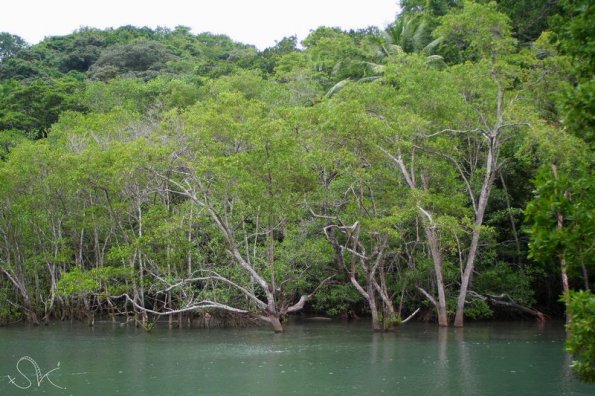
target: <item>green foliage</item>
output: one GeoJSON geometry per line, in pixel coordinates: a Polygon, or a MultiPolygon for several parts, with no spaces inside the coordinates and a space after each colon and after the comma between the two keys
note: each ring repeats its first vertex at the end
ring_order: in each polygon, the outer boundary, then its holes
{"type": "Polygon", "coordinates": [[[156,76],[161,72],[165,70],[167,62],[174,59],[173,55],[160,42],[146,41],[137,41],[129,44],[111,47],[102,52],[98,59],[89,70],[90,79],[105,80],[118,76],[128,76],[135,77],[147,80],[156,76]]]}
{"type": "Polygon", "coordinates": [[[593,73],[595,69],[595,45],[593,41],[595,30],[592,21],[595,16],[595,4],[589,0],[581,0],[575,1],[565,0],[561,2],[562,12],[552,20],[552,26],[556,36],[558,47],[563,54],[567,54],[573,58],[574,76],[576,80],[572,87],[566,90],[565,96],[562,100],[562,106],[565,122],[571,132],[585,140],[593,149],[595,124],[595,84],[593,80],[593,73]]]}
{"type": "Polygon", "coordinates": [[[499,262],[490,267],[481,269],[477,277],[474,281],[474,287],[478,292],[493,295],[507,294],[517,303],[524,306],[532,306],[536,303],[535,299],[533,287],[534,278],[541,276],[543,272],[529,268],[519,268],[507,263],[499,262]]]}
{"type": "Polygon", "coordinates": [[[567,270],[574,275],[578,275],[584,265],[588,270],[593,268],[591,259],[595,237],[595,210],[592,197],[595,192],[592,171],[587,164],[578,164],[573,170],[563,168],[555,173],[547,167],[543,167],[539,173],[536,181],[537,187],[534,198],[528,205],[525,213],[531,225],[530,232],[531,237],[530,252],[531,257],[543,263],[555,262],[563,258],[566,263],[567,270]]]}
{"type": "Polygon", "coordinates": [[[402,11],[397,17],[395,22],[386,29],[386,34],[389,39],[390,44],[397,45],[406,52],[415,52],[426,51],[431,53],[436,45],[442,40],[433,40],[432,33],[439,24],[439,17],[447,14],[449,10],[458,8],[464,3],[460,0],[410,0],[401,2],[402,11]]]}
{"type": "Polygon", "coordinates": [[[469,316],[467,317],[478,320],[490,318],[493,316],[493,312],[491,308],[488,303],[480,299],[472,299],[469,304],[466,305],[465,310],[465,316],[469,316]]]}
{"type": "Polygon", "coordinates": [[[36,80],[28,82],[11,80],[4,82],[0,82],[0,129],[22,130],[28,137],[37,138],[45,136],[52,124],[56,122],[62,112],[69,110],[81,110],[82,107],[79,102],[79,96],[85,84],[75,75],[68,75],[58,79],[42,80],[36,80]]]}
{"type": "Polygon", "coordinates": [[[566,344],[567,351],[572,354],[575,359],[572,364],[572,368],[581,380],[588,382],[595,382],[595,295],[589,291],[580,291],[576,292],[571,292],[570,295],[565,297],[569,312],[571,315],[571,320],[567,327],[569,334],[566,344]]]}
{"type": "Polygon", "coordinates": [[[260,69],[268,74],[272,74],[280,58],[284,55],[298,51],[297,46],[297,36],[288,36],[290,37],[285,37],[276,43],[275,46],[265,49],[262,53],[257,63],[260,69]]]}
{"type": "Polygon", "coordinates": [[[312,65],[316,71],[321,73],[336,82],[351,77],[359,78],[364,76],[365,68],[362,62],[364,56],[352,37],[336,28],[332,28],[320,27],[311,33],[302,43],[305,48],[305,55],[309,58],[312,65]]]}
{"type": "Polygon", "coordinates": [[[497,0],[499,11],[507,15],[511,20],[515,38],[522,44],[526,43],[530,43],[536,40],[543,31],[550,30],[550,26],[556,26],[550,22],[550,18],[560,11],[559,1],[552,1],[530,0],[521,1],[513,0],[497,0]]]}
{"type": "Polygon", "coordinates": [[[451,8],[455,8],[460,6],[462,2],[461,0],[402,0],[401,3],[402,10],[404,14],[416,12],[426,12],[432,15],[437,16],[441,16],[447,13],[451,8]]]}
{"type": "Polygon", "coordinates": [[[332,317],[348,317],[353,313],[354,307],[356,307],[363,302],[363,297],[348,283],[343,284],[331,285],[324,288],[318,293],[313,301],[313,307],[317,312],[321,312],[332,317]]]}
{"type": "Polygon", "coordinates": [[[20,50],[26,48],[27,44],[21,37],[5,32],[0,32],[0,61],[2,61],[6,58],[16,55],[20,50]]]}
{"type": "Polygon", "coordinates": [[[507,16],[497,11],[496,3],[479,4],[471,1],[465,1],[463,8],[450,13],[440,18],[441,25],[433,32],[435,38],[441,38],[443,43],[438,51],[448,62],[459,63],[469,60],[476,61],[482,59],[488,59],[511,52],[516,42],[511,35],[510,21],[507,16]]]}
{"type": "Polygon", "coordinates": [[[83,28],[70,35],[58,37],[50,37],[40,43],[36,48],[40,53],[44,54],[45,59],[45,63],[49,63],[62,73],[67,73],[71,71],[85,72],[96,62],[100,55],[102,50],[109,45],[108,41],[104,33],[96,29],[83,28]]]}
{"type": "MultiPolygon", "coordinates": [[[[18,321],[22,319],[22,314],[16,306],[9,304],[2,304],[0,307],[0,326],[4,325],[18,321]]],[[[8,301],[13,297],[10,283],[3,279],[1,284],[0,282],[0,301],[8,301]]]]}
{"type": "Polygon", "coordinates": [[[26,141],[27,139],[22,133],[16,130],[5,130],[0,132],[0,160],[5,161],[8,155],[13,148],[26,141]]]}
{"type": "Polygon", "coordinates": [[[568,125],[569,129],[581,138],[593,146],[595,139],[595,80],[591,80],[578,85],[573,89],[567,91],[561,107],[562,111],[565,116],[564,122],[568,125]]]}
{"type": "Polygon", "coordinates": [[[64,296],[74,296],[78,297],[90,295],[99,295],[105,298],[112,296],[116,296],[129,291],[131,287],[130,283],[134,276],[133,270],[128,267],[115,267],[107,266],[91,269],[86,271],[76,268],[63,274],[57,285],[58,294],[64,296]]]}
{"type": "Polygon", "coordinates": [[[595,34],[595,28],[592,23],[592,20],[595,15],[595,4],[589,0],[562,0],[560,3],[563,11],[553,19],[551,24],[557,35],[557,41],[562,52],[570,54],[577,59],[575,66],[580,74],[585,76],[587,79],[592,78],[593,67],[595,67],[592,61],[595,57],[595,47],[592,39],[595,34]]]}
{"type": "Polygon", "coordinates": [[[84,106],[92,112],[103,113],[111,111],[124,109],[130,111],[141,113],[156,111],[164,111],[173,108],[185,108],[196,102],[200,96],[198,84],[187,78],[178,78],[167,76],[159,76],[147,82],[131,78],[115,78],[107,82],[95,81],[88,83],[81,101],[84,106]]]}

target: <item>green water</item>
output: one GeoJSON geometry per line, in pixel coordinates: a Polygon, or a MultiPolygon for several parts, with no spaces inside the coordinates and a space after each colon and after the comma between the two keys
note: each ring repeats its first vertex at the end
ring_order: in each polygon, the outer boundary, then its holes
{"type": "Polygon", "coordinates": [[[561,324],[549,324],[543,327],[530,323],[470,324],[464,330],[440,329],[430,324],[406,324],[395,334],[372,334],[367,323],[304,322],[290,323],[284,334],[274,334],[268,328],[242,329],[170,329],[157,327],[152,333],[126,326],[99,323],[92,329],[81,324],[56,323],[46,327],[30,327],[20,326],[0,328],[0,395],[50,394],[57,395],[381,395],[595,395],[595,385],[582,384],[571,376],[569,369],[570,360],[563,351],[564,330],[561,324]],[[34,367],[30,361],[18,360],[25,356],[31,357],[40,368],[40,377],[58,367],[38,384],[34,367]],[[21,391],[16,385],[28,388],[21,391]]]}

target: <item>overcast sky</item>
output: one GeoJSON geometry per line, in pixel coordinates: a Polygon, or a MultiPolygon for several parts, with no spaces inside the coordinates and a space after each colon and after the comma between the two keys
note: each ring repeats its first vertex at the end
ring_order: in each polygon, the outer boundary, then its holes
{"type": "Polygon", "coordinates": [[[65,35],[83,26],[100,28],[117,27],[124,25],[147,26],[153,28],[160,26],[173,28],[178,25],[191,26],[193,33],[208,32],[226,34],[236,41],[256,45],[260,50],[270,46],[284,37],[297,34],[299,41],[303,40],[310,30],[320,26],[339,27],[346,29],[373,26],[383,27],[393,21],[398,9],[397,0],[200,0],[96,0],[92,1],[78,0],[7,0],[0,6],[0,30],[20,36],[33,45],[47,36],[65,35]]]}

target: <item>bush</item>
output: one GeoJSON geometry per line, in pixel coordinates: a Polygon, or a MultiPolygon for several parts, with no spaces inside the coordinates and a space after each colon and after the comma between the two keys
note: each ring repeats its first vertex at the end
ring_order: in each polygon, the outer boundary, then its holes
{"type": "Polygon", "coordinates": [[[589,291],[579,291],[577,292],[572,292],[566,297],[567,307],[571,316],[571,320],[567,326],[569,334],[566,343],[566,350],[572,354],[575,359],[572,364],[572,367],[581,380],[588,382],[595,382],[595,295],[589,291]]]}

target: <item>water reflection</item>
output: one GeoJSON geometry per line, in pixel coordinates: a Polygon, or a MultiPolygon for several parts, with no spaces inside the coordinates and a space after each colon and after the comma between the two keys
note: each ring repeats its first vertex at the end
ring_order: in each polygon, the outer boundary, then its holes
{"type": "Polygon", "coordinates": [[[458,353],[460,362],[461,384],[461,390],[463,394],[471,394],[475,395],[480,394],[480,388],[478,385],[478,375],[474,372],[476,371],[472,359],[471,343],[465,340],[465,328],[454,328],[455,339],[459,350],[458,353]]]}
{"type": "Polygon", "coordinates": [[[437,394],[440,389],[445,389],[444,395],[450,394],[448,390],[449,375],[448,342],[448,333],[449,329],[445,327],[437,327],[437,354],[438,358],[437,362],[436,377],[434,384],[433,394],[437,394]]]}

